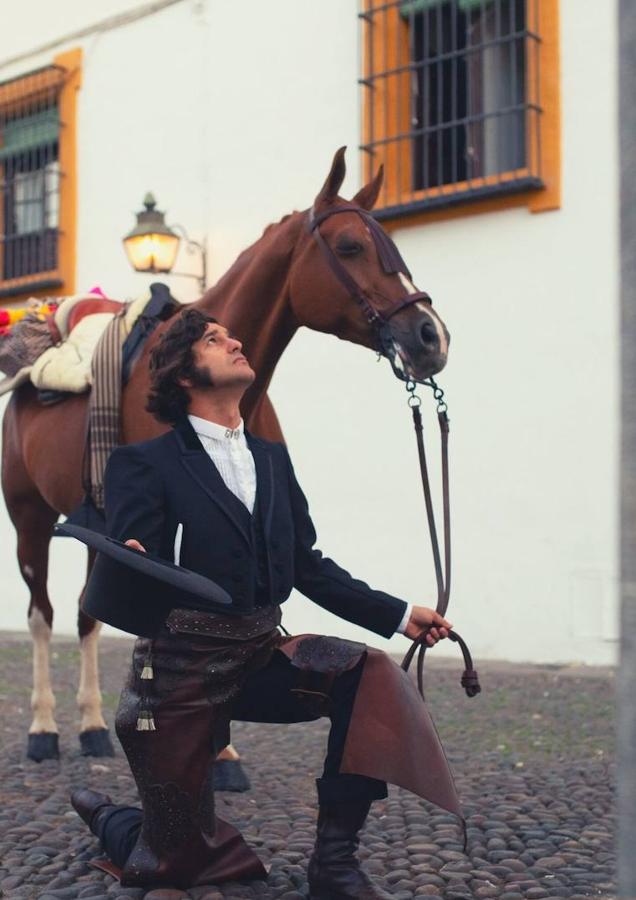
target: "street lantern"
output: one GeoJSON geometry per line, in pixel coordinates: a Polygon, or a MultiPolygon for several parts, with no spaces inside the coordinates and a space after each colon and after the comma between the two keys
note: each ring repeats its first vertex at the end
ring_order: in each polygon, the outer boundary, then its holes
{"type": "Polygon", "coordinates": [[[123,240],[124,246],[130,262],[136,271],[154,273],[169,273],[174,265],[180,242],[180,237],[164,222],[164,214],[156,209],[156,201],[152,193],[147,193],[143,201],[145,209],[137,213],[137,224],[123,240]]]}
{"type": "Polygon", "coordinates": [[[145,209],[137,213],[137,223],[130,233],[123,238],[124,247],[131,264],[136,271],[152,273],[170,273],[175,263],[181,239],[174,229],[178,230],[185,240],[187,252],[201,254],[201,274],[173,272],[173,274],[197,279],[202,293],[206,291],[207,269],[207,259],[206,240],[200,243],[191,239],[183,227],[177,224],[169,226],[165,223],[164,214],[156,209],[156,201],[153,194],[148,192],[143,200],[145,209]]]}

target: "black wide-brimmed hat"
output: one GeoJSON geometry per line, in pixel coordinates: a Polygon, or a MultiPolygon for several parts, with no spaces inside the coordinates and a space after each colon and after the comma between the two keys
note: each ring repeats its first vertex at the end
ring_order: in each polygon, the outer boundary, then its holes
{"type": "Polygon", "coordinates": [[[55,534],[74,537],[98,552],[87,583],[82,604],[83,610],[93,618],[135,635],[150,637],[155,636],[172,608],[188,608],[230,615],[234,612],[231,597],[221,586],[204,576],[151,554],[139,551],[119,541],[81,526],[62,523],[55,526],[55,534]]]}

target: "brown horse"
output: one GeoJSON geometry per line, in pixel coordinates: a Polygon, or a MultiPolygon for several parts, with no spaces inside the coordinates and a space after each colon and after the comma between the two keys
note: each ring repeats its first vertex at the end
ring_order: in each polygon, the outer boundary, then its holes
{"type": "MultiPolygon", "coordinates": [[[[310,211],[294,212],[266,229],[258,241],[242,253],[223,278],[193,305],[215,317],[239,336],[258,377],[243,401],[242,413],[250,430],[267,439],[282,440],[282,432],[266,392],[278,360],[297,329],[303,325],[376,350],[377,336],[343,284],[335,277],[308,226],[310,220],[337,207],[372,209],[382,184],[382,171],[349,202],[337,196],[345,175],[344,147],[334,157],[331,170],[310,211]]],[[[53,612],[47,592],[48,548],[53,526],[60,513],[68,515],[83,498],[80,475],[86,425],[87,396],[72,396],[55,406],[39,406],[34,390],[25,385],[14,393],[4,418],[2,480],[6,504],[18,535],[18,557],[21,573],[31,592],[28,619],[34,643],[32,722],[29,733],[29,754],[34,760],[57,755],[57,728],[54,716],[55,700],[49,677],[49,649],[53,612]],[[51,454],[51,435],[55,435],[55,453],[51,454]]],[[[385,273],[369,228],[361,216],[353,212],[329,216],[320,226],[321,235],[342,266],[379,311],[399,309],[387,322],[390,335],[408,372],[420,380],[444,368],[449,335],[437,315],[425,301],[398,306],[415,288],[405,276],[385,273]]],[[[84,752],[99,755],[112,751],[101,709],[97,654],[98,624],[79,610],[81,673],[77,699],[81,714],[80,738],[84,752]]],[[[148,358],[151,347],[168,324],[164,323],[153,333],[123,392],[122,441],[128,443],[147,439],[166,430],[144,410],[149,381],[148,358]]]]}

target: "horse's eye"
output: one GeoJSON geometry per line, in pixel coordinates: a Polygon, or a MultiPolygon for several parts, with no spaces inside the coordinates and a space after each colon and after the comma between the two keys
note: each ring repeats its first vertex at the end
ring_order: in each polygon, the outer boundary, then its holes
{"type": "Polygon", "coordinates": [[[341,239],[336,245],[336,250],[339,255],[344,256],[354,256],[362,252],[363,248],[361,243],[353,240],[341,239]]]}

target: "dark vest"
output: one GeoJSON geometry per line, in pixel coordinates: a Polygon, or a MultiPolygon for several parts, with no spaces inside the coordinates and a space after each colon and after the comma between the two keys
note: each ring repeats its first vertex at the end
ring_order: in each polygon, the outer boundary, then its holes
{"type": "Polygon", "coordinates": [[[252,544],[256,558],[258,571],[257,589],[255,599],[255,606],[259,608],[271,604],[268,557],[265,541],[261,506],[259,502],[257,493],[253,512],[251,518],[251,532],[252,544]]]}
{"type": "MultiPolygon", "coordinates": [[[[259,502],[258,487],[253,511],[251,515],[246,506],[233,494],[235,512],[240,515],[251,538],[252,551],[256,559],[258,575],[256,593],[254,599],[254,608],[261,608],[271,603],[268,557],[265,540],[261,506],[259,502]]],[[[246,613],[253,610],[245,608],[246,613]]]]}

